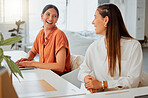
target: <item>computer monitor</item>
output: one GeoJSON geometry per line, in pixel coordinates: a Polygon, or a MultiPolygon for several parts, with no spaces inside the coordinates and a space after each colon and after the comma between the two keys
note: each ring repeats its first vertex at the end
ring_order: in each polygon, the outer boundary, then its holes
{"type": "Polygon", "coordinates": [[[2,66],[1,68],[0,66],[0,98],[18,98],[18,97],[12,84],[11,78],[10,77],[6,68],[2,66]]]}

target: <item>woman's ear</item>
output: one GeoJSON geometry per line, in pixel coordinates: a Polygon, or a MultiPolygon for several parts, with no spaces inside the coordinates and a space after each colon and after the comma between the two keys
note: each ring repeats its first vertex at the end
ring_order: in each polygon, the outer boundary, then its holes
{"type": "Polygon", "coordinates": [[[109,21],[109,17],[107,16],[105,16],[104,21],[104,25],[106,28],[109,21]]]}
{"type": "Polygon", "coordinates": [[[43,21],[43,14],[41,14],[41,18],[43,21]]]}

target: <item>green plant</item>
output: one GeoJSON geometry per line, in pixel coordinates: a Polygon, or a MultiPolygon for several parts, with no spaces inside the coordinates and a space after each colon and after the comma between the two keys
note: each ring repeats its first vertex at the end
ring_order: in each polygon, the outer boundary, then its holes
{"type": "MultiPolygon", "coordinates": [[[[15,33],[11,33],[11,37],[21,36],[22,32],[20,31],[24,29],[20,28],[20,25],[25,23],[25,21],[18,20],[18,22],[17,20],[15,24],[17,25],[17,28],[14,28],[10,30],[7,31],[10,32],[17,32],[15,33]]],[[[11,45],[11,50],[16,44],[16,49],[23,47],[19,44],[15,43],[11,45]]],[[[21,39],[19,42],[18,40],[18,43],[22,43],[21,39]]]]}
{"type": "MultiPolygon", "coordinates": [[[[12,61],[10,57],[3,54],[3,50],[4,49],[0,48],[0,68],[2,65],[1,64],[3,60],[4,59],[7,63],[12,73],[13,74],[18,78],[16,74],[17,72],[23,79],[23,77],[20,70],[17,65],[17,64],[12,61]]],[[[23,37],[18,36],[16,37],[9,38],[5,40],[4,39],[2,33],[0,33],[0,46],[4,46],[13,44],[21,40],[23,37]]]]}

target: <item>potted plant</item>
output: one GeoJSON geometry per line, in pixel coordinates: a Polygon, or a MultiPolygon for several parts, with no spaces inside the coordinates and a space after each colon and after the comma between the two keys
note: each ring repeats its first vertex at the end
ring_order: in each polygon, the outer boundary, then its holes
{"type": "MultiPolygon", "coordinates": [[[[7,66],[11,69],[10,70],[12,73],[13,74],[18,78],[16,74],[16,73],[19,74],[23,79],[23,77],[19,68],[16,63],[15,63],[11,60],[10,56],[7,56],[3,54],[3,50],[4,49],[0,48],[0,68],[2,65],[1,64],[4,59],[7,63],[9,65],[7,66]]],[[[13,44],[21,40],[23,37],[20,36],[9,38],[5,40],[4,39],[2,33],[0,33],[0,46],[4,46],[13,44]]]]}
{"type": "MultiPolygon", "coordinates": [[[[23,30],[23,28],[20,28],[20,25],[25,23],[25,21],[17,20],[19,21],[15,21],[17,22],[15,23],[17,27],[18,28],[14,28],[10,30],[7,31],[9,32],[14,32],[12,33],[11,33],[11,37],[21,36],[22,34],[21,30],[23,30]],[[16,33],[15,34],[15,32],[16,32],[16,33]]],[[[12,49],[15,45],[16,46],[16,50],[22,47],[21,45],[22,41],[23,40],[18,41],[17,43],[13,43],[11,46],[12,49]]]]}

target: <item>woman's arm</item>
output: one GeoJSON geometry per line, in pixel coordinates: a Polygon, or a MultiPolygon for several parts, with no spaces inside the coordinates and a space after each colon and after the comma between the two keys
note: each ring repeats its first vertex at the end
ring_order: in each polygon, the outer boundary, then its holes
{"type": "MultiPolygon", "coordinates": [[[[89,52],[90,51],[87,51],[83,62],[80,66],[80,69],[78,75],[78,80],[82,81],[83,82],[87,82],[89,79],[90,78],[94,77],[94,73],[92,69],[92,67],[89,61],[93,60],[92,59],[91,57],[90,59],[89,52]]],[[[88,50],[89,50],[89,49],[88,48],[88,50]]]]}
{"type": "MultiPolygon", "coordinates": [[[[56,56],[56,63],[47,63],[33,62],[22,62],[17,65],[19,65],[23,67],[34,67],[43,69],[47,69],[55,71],[63,72],[65,67],[66,55],[66,48],[64,47],[62,47],[59,51],[56,56]]],[[[33,55],[32,58],[30,55],[30,59],[32,59],[33,55]]],[[[30,54],[32,54],[31,52],[30,54]]]]}

